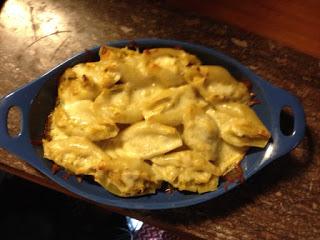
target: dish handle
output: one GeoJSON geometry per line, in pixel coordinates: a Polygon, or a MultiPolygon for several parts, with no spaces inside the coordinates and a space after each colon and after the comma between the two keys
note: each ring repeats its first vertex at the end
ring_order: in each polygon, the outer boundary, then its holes
{"type": "Polygon", "coordinates": [[[11,93],[6,96],[0,100],[0,147],[7,149],[8,151],[22,157],[26,155],[28,151],[25,150],[30,146],[29,121],[29,114],[32,102],[32,101],[38,92],[40,88],[40,84],[32,84],[32,83],[11,93]],[[12,107],[18,107],[20,111],[20,132],[14,136],[10,136],[7,126],[8,122],[8,113],[12,107]]]}
{"type": "Polygon", "coordinates": [[[298,98],[287,91],[270,85],[267,89],[272,108],[272,123],[274,127],[274,132],[272,133],[274,142],[275,142],[273,152],[274,150],[274,157],[277,158],[284,155],[289,152],[298,145],[298,144],[302,139],[304,137],[306,124],[305,123],[305,114],[302,106],[298,98]],[[281,129],[281,113],[285,108],[291,109],[293,121],[294,122],[292,132],[288,135],[283,133],[281,129]]]}

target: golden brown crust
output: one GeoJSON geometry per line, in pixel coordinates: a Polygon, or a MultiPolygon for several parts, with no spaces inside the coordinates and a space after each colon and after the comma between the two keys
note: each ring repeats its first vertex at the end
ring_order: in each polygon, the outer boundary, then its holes
{"type": "Polygon", "coordinates": [[[243,158],[248,147],[253,146],[264,147],[271,135],[247,104],[256,103],[246,84],[239,82],[224,68],[217,66],[203,66],[197,57],[180,49],[165,48],[147,49],[141,53],[127,48],[120,49],[104,46],[99,50],[100,62],[82,63],[66,70],[60,79],[57,102],[55,109],[48,118],[43,139],[44,156],[50,159],[70,173],[79,175],[90,175],[108,191],[118,196],[125,197],[138,196],[155,193],[164,181],[180,190],[202,193],[216,190],[219,178],[232,170],[243,158]]]}

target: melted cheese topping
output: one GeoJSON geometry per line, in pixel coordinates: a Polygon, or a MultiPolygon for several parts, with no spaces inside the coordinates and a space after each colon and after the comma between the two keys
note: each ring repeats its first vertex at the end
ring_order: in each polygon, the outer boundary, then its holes
{"type": "Polygon", "coordinates": [[[227,70],[219,66],[203,66],[197,57],[181,50],[167,48],[151,49],[142,52],[108,47],[101,47],[100,52],[100,61],[80,64],[66,70],[61,77],[58,92],[57,106],[50,116],[49,139],[43,139],[44,156],[75,174],[90,175],[107,190],[116,195],[126,197],[154,193],[164,181],[178,189],[202,193],[217,189],[219,177],[231,171],[242,160],[249,146],[264,147],[270,137],[270,133],[252,110],[247,105],[250,99],[249,91],[244,84],[235,80],[227,70]]]}

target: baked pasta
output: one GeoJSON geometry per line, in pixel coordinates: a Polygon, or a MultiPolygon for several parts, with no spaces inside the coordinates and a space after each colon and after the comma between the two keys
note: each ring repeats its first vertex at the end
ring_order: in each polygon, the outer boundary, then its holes
{"type": "Polygon", "coordinates": [[[49,116],[47,137],[43,139],[44,157],[51,160],[71,173],[78,175],[90,175],[107,190],[116,195],[124,197],[136,196],[154,193],[165,182],[180,190],[202,193],[216,190],[219,178],[232,170],[244,157],[247,150],[251,147],[265,147],[270,137],[268,130],[250,107],[250,93],[245,84],[236,80],[223,66],[203,65],[197,57],[182,50],[167,48],[148,49],[141,52],[124,48],[114,48],[105,46],[100,49],[100,61],[78,64],[66,70],[60,79],[56,108],[49,116]]]}

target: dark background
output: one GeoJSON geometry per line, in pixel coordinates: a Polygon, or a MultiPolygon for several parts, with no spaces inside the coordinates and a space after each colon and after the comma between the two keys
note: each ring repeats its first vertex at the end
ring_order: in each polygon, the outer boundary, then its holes
{"type": "Polygon", "coordinates": [[[130,239],[129,231],[127,228],[125,217],[116,214],[108,213],[93,205],[67,196],[64,194],[48,189],[14,176],[6,174],[0,184],[0,240],[14,239],[43,240],[75,239],[79,240],[86,239],[130,239]]]}

